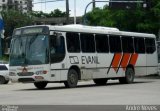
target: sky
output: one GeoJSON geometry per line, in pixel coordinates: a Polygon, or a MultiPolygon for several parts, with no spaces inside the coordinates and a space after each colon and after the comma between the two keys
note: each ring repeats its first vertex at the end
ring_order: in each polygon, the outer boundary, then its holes
{"type": "MultiPolygon", "coordinates": [[[[33,8],[34,11],[42,11],[46,13],[49,13],[55,9],[60,9],[62,11],[66,11],[66,9],[65,4],[66,4],[65,0],[64,1],[52,2],[46,3],[32,4],[34,5],[33,8]]],[[[74,1],[76,1],[76,16],[79,16],[84,15],[85,8],[89,2],[93,1],[91,0],[69,0],[69,4],[70,14],[72,16],[74,16],[74,1]]],[[[102,8],[106,3],[107,2],[102,2],[104,3],[96,3],[96,7],[98,7],[102,8]]],[[[33,3],[46,1],[53,1],[51,0],[33,0],[33,3]]],[[[87,13],[89,11],[91,11],[92,7],[92,3],[87,9],[87,13]]],[[[95,0],[98,1],[103,1],[101,0],[95,0]]],[[[52,0],[54,1],[56,0],[52,0]]]]}

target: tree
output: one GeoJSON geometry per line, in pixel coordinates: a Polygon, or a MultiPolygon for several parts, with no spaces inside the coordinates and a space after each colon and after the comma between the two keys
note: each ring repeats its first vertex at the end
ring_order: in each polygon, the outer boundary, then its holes
{"type": "Polygon", "coordinates": [[[33,18],[30,14],[24,13],[18,12],[20,11],[10,10],[7,10],[0,12],[1,13],[5,24],[4,28],[5,32],[5,37],[11,36],[13,32],[14,28],[16,28],[24,26],[31,25],[33,20],[33,18]]]}
{"type": "Polygon", "coordinates": [[[41,18],[46,18],[59,17],[66,17],[66,12],[63,12],[58,9],[54,9],[56,10],[49,12],[51,13],[44,13],[41,11],[33,11],[32,14],[34,17],[41,18]]]}
{"type": "Polygon", "coordinates": [[[138,4],[135,10],[121,10],[111,9],[107,6],[106,5],[103,9],[97,8],[96,8],[90,12],[86,14],[87,18],[87,24],[90,25],[97,25],[111,27],[116,27],[120,29],[120,30],[131,31],[142,32],[158,34],[158,29],[160,32],[160,1],[158,0],[151,0],[148,8],[145,9],[139,6],[138,4]]]}

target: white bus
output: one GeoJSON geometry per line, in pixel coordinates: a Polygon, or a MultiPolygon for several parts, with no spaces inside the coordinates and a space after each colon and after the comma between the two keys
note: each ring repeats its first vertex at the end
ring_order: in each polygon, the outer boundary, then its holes
{"type": "Polygon", "coordinates": [[[66,87],[72,88],[77,86],[78,80],[87,80],[91,79],[97,84],[101,85],[106,84],[108,79],[119,79],[120,83],[132,83],[135,76],[145,75],[152,74],[157,72],[157,56],[156,39],[155,35],[151,34],[128,32],[121,31],[117,28],[97,27],[78,25],[68,25],[60,26],[43,25],[39,26],[31,26],[19,28],[14,30],[13,36],[11,41],[10,60],[10,66],[9,73],[11,81],[26,82],[33,82],[35,86],[39,89],[46,88],[47,83],[62,82],[64,83],[66,87]]]}

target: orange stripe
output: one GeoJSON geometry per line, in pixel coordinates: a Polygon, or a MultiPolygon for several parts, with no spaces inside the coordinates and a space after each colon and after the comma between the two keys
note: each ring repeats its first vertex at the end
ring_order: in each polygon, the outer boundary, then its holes
{"type": "Polygon", "coordinates": [[[135,52],[132,56],[131,60],[130,61],[130,65],[131,63],[134,67],[138,58],[138,54],[136,53],[135,52]]]}
{"type": "Polygon", "coordinates": [[[124,72],[126,67],[127,67],[130,56],[130,54],[128,53],[126,54],[124,54],[121,64],[121,67],[122,65],[124,72]]]}
{"type": "Polygon", "coordinates": [[[112,66],[116,72],[118,67],[122,54],[121,53],[117,53],[116,55],[115,53],[114,59],[112,63],[112,66]]]}

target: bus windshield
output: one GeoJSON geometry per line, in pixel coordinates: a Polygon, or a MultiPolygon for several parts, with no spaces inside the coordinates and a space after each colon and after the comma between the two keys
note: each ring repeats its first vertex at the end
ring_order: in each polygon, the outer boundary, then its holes
{"type": "Polygon", "coordinates": [[[49,46],[48,39],[48,35],[40,34],[36,34],[32,35],[26,35],[18,36],[13,38],[11,44],[10,61],[10,66],[28,65],[32,65],[47,64],[49,61],[49,56],[48,58],[49,52],[49,46]]]}

